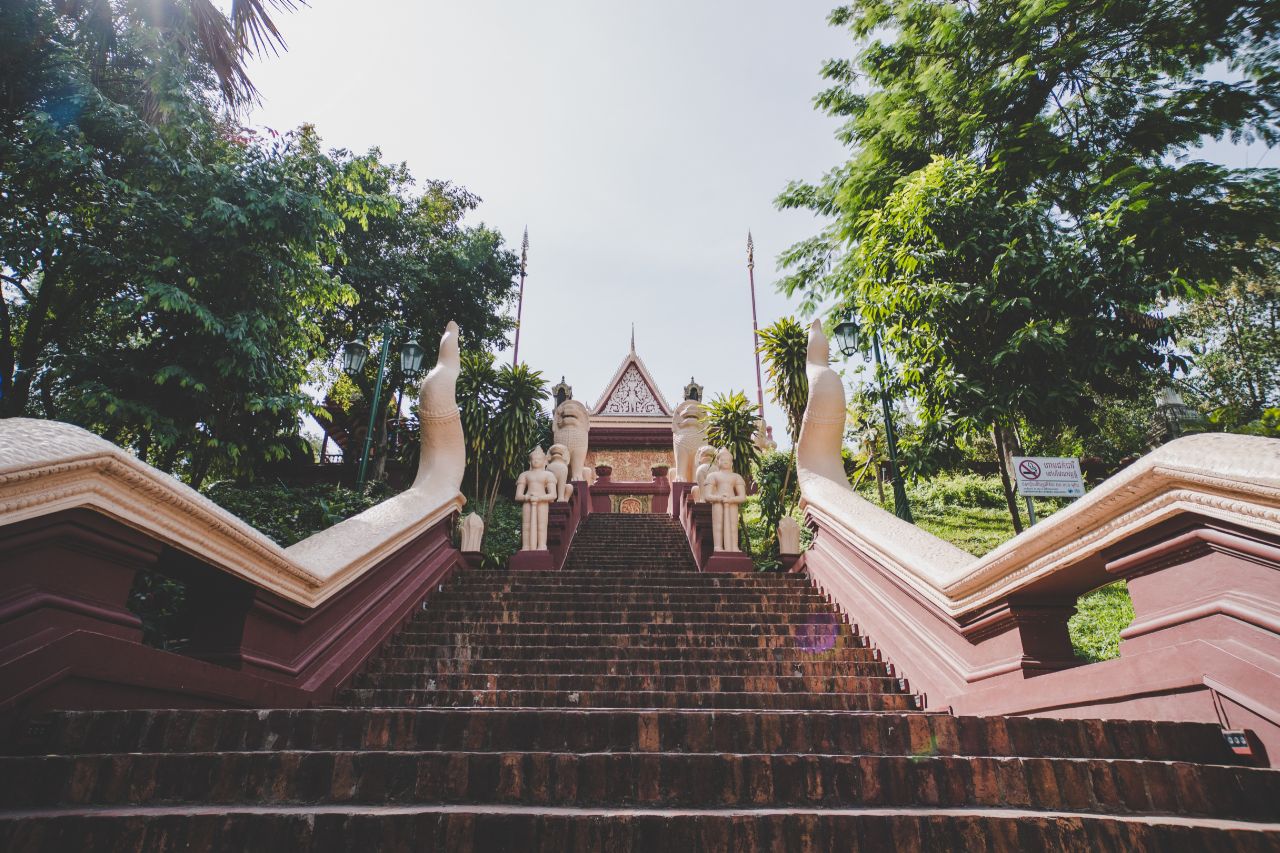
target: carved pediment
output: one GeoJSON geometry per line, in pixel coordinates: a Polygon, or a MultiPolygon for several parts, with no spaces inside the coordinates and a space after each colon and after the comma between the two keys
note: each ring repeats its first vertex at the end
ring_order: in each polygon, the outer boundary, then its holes
{"type": "Polygon", "coordinates": [[[605,394],[596,405],[593,415],[621,417],[658,417],[670,418],[671,410],[661,395],[645,367],[633,351],[619,369],[605,394]]]}

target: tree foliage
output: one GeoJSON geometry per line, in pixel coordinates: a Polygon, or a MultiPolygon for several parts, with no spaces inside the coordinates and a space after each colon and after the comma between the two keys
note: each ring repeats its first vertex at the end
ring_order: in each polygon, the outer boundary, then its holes
{"type": "Polygon", "coordinates": [[[261,462],[311,454],[298,436],[300,415],[318,411],[308,392],[345,337],[392,320],[414,330],[431,357],[441,329],[453,313],[483,342],[500,337],[513,260],[493,231],[459,224],[478,201],[464,190],[433,181],[422,194],[410,194],[407,169],[383,163],[378,152],[325,151],[314,131],[257,134],[229,124],[210,95],[211,67],[199,52],[185,49],[182,39],[139,18],[143,4],[101,3],[92,6],[114,17],[108,75],[99,70],[95,43],[61,13],[94,4],[0,4],[0,301],[0,416],[44,416],[82,424],[196,485],[210,477],[250,476],[261,462]]]}
{"type": "Polygon", "coordinates": [[[1270,3],[1195,4],[1122,0],[1104,3],[1044,3],[1037,0],[949,3],[932,0],[862,0],[837,8],[830,19],[861,42],[856,60],[832,60],[823,71],[832,86],[817,98],[818,107],[843,121],[839,136],[853,152],[817,184],[792,184],[778,200],[782,207],[810,209],[830,219],[824,231],[784,253],[784,291],[803,294],[808,311],[833,301],[843,310],[856,310],[881,336],[896,374],[894,385],[917,400],[922,432],[937,443],[1016,420],[1088,426],[1093,399],[1139,384],[1136,375],[1167,366],[1174,326],[1159,313],[1170,301],[1191,299],[1237,274],[1260,271],[1273,263],[1280,184],[1275,169],[1229,169],[1197,158],[1196,147],[1207,138],[1277,142],[1280,105],[1280,17],[1270,3]]]}
{"type": "Polygon", "coordinates": [[[137,57],[122,46],[122,32],[139,32],[159,45],[170,45],[213,71],[222,97],[232,107],[254,100],[258,94],[245,68],[245,59],[284,48],[284,40],[271,15],[271,10],[290,10],[300,4],[294,0],[232,0],[228,12],[211,0],[62,0],[47,5],[65,20],[70,38],[85,54],[97,83],[116,73],[133,69],[137,57]]]}
{"type": "Polygon", "coordinates": [[[1214,423],[1228,429],[1239,428],[1261,420],[1268,410],[1280,408],[1280,269],[1266,274],[1240,277],[1191,303],[1179,319],[1184,343],[1192,349],[1194,368],[1185,383],[1190,389],[1189,401],[1200,404],[1214,423]]]}
{"type": "MultiPolygon", "coordinates": [[[[479,207],[478,197],[445,181],[426,181],[419,192],[406,165],[383,163],[376,149],[358,158],[344,151],[333,154],[343,166],[369,161],[362,180],[366,191],[389,202],[383,209],[371,211],[359,227],[349,227],[342,232],[332,273],[355,292],[355,300],[335,307],[324,319],[325,347],[336,353],[345,341],[362,341],[376,354],[388,332],[391,349],[383,392],[384,418],[378,418],[370,471],[381,472],[388,452],[386,422],[394,418],[397,394],[413,395],[420,376],[406,374],[400,367],[399,349],[413,339],[425,350],[424,366],[434,362],[441,329],[452,319],[464,330],[470,347],[482,349],[501,344],[513,324],[505,310],[512,296],[518,263],[515,254],[503,248],[503,236],[483,225],[463,225],[463,218],[479,207]]],[[[378,358],[370,356],[360,376],[332,373],[330,399],[346,406],[346,421],[362,434],[369,420],[368,408],[378,376],[378,358]]]]}

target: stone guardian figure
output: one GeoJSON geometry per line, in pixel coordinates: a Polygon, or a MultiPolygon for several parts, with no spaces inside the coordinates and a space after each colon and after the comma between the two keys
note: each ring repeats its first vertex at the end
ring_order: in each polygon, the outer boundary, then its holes
{"type": "Polygon", "coordinates": [[[571,398],[558,405],[553,414],[553,439],[555,444],[564,446],[568,451],[568,459],[570,479],[580,479],[590,481],[590,472],[585,470],[590,426],[589,410],[580,402],[571,398]]]}
{"type": "Polygon", "coordinates": [[[530,469],[520,474],[516,485],[515,500],[522,505],[522,551],[547,550],[547,539],[549,508],[557,496],[557,484],[555,475],[546,469],[547,459],[544,451],[539,447],[530,453],[530,469]]]}
{"type": "Polygon", "coordinates": [[[553,444],[549,450],[549,460],[546,468],[554,474],[557,484],[557,501],[567,502],[573,494],[573,486],[569,483],[570,477],[570,456],[568,448],[561,444],[553,444]]]}
{"type": "Polygon", "coordinates": [[[696,503],[706,503],[705,488],[706,478],[713,469],[715,464],[716,450],[713,446],[703,446],[698,450],[696,459],[697,465],[693,481],[696,485],[691,491],[691,500],[696,503]]]}
{"type": "Polygon", "coordinates": [[[673,414],[672,423],[675,466],[673,470],[672,482],[694,482],[699,448],[707,441],[703,419],[704,407],[696,400],[686,399],[677,406],[673,414]]]}
{"type": "Polygon", "coordinates": [[[721,448],[716,456],[716,468],[707,476],[705,485],[706,499],[712,506],[713,551],[739,552],[738,537],[739,506],[746,500],[746,483],[743,477],[733,471],[734,460],[729,450],[721,448]]]}

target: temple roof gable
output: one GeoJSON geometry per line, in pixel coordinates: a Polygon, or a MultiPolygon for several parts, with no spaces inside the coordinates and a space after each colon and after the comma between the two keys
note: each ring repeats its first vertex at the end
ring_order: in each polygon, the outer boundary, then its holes
{"type": "Polygon", "coordinates": [[[606,390],[592,411],[592,416],[609,417],[638,417],[671,418],[671,410],[644,363],[633,348],[606,386],[606,390]]]}

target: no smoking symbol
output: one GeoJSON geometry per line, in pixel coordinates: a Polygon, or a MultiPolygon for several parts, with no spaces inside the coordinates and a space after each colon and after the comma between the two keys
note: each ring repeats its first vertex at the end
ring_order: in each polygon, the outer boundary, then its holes
{"type": "Polygon", "coordinates": [[[1029,480],[1035,480],[1039,478],[1041,474],[1040,466],[1032,460],[1024,460],[1018,466],[1019,472],[1024,479],[1029,480]]]}

